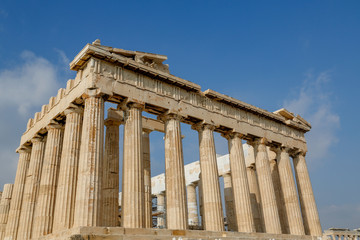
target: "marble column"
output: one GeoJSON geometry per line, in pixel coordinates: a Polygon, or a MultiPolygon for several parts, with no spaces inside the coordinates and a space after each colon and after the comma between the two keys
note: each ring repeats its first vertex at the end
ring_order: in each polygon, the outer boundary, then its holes
{"type": "Polygon", "coordinates": [[[84,110],[80,152],[79,158],[78,177],[76,192],[74,216],[74,227],[85,226],[101,226],[102,216],[101,208],[102,206],[102,183],[101,181],[103,156],[104,128],[104,99],[100,96],[87,96],[85,100],[85,105],[84,110]]]}
{"type": "Polygon", "coordinates": [[[52,233],[53,220],[54,214],[56,192],[59,169],[60,163],[64,129],[63,126],[55,122],[53,122],[47,126],[48,133],[44,156],[44,160],[41,175],[39,190],[34,215],[34,221],[32,229],[32,238],[36,238],[42,236],[52,233]]]}
{"type": "Polygon", "coordinates": [[[213,134],[214,126],[206,124],[201,124],[199,125],[194,125],[192,128],[198,131],[199,135],[200,164],[203,193],[204,214],[205,220],[204,230],[211,231],[224,231],[224,226],[223,213],[222,206],[219,179],[217,162],[214,139],[213,134]]]}
{"type": "Polygon", "coordinates": [[[147,129],[143,129],[142,135],[143,147],[143,157],[144,171],[144,175],[145,203],[145,210],[144,214],[145,228],[152,228],[152,205],[151,184],[151,173],[150,152],[150,140],[149,135],[151,131],[147,129]]]}
{"type": "Polygon", "coordinates": [[[199,175],[199,180],[200,178],[198,185],[199,201],[199,211],[201,218],[201,225],[202,229],[204,229],[205,223],[203,201],[203,192],[202,188],[201,173],[199,175]]]}
{"type": "Polygon", "coordinates": [[[158,214],[157,219],[157,227],[161,229],[166,227],[165,218],[164,220],[165,212],[165,194],[163,193],[161,193],[157,195],[157,212],[163,212],[160,214],[158,214]]]}
{"type": "Polygon", "coordinates": [[[272,181],[271,171],[266,146],[266,139],[262,138],[255,142],[255,152],[256,154],[255,161],[259,186],[261,197],[262,210],[265,228],[265,232],[268,233],[281,234],[281,228],[279,215],[277,206],[276,199],[273,182],[272,181]]]}
{"type": "Polygon", "coordinates": [[[304,225],[305,232],[307,235],[318,236],[322,236],[322,228],[321,228],[319,216],[315,200],[311,183],[305,158],[305,153],[298,153],[293,160],[298,192],[299,192],[299,196],[304,225]]]}
{"type": "Polygon", "coordinates": [[[122,227],[133,228],[141,228],[145,227],[144,219],[145,200],[144,177],[143,155],[142,132],[142,105],[136,104],[128,104],[128,108],[125,112],[124,139],[123,165],[122,196],[122,212],[121,216],[122,220],[122,227]]]}
{"type": "Polygon", "coordinates": [[[234,198],[232,186],[231,175],[230,173],[226,173],[223,175],[224,185],[224,192],[225,206],[226,212],[227,230],[230,231],[237,231],[237,225],[235,213],[234,204],[234,198]]]}
{"type": "Polygon", "coordinates": [[[290,234],[288,222],[286,211],[284,203],[284,197],[282,192],[280,179],[278,167],[278,159],[280,156],[280,154],[268,148],[268,153],[270,164],[272,180],[274,185],[274,189],[276,198],[277,206],[279,211],[279,215],[281,227],[282,229],[282,233],[286,234],[290,234]]]}
{"type": "Polygon", "coordinates": [[[102,226],[111,227],[118,226],[119,206],[118,207],[119,199],[119,127],[121,122],[118,120],[109,118],[105,120],[106,131],[105,138],[105,151],[104,153],[103,164],[102,189],[103,193],[102,226]]]}
{"type": "Polygon", "coordinates": [[[234,133],[227,135],[230,159],[230,163],[232,186],[234,198],[235,215],[236,217],[237,231],[242,232],[254,232],[256,231],[251,205],[250,193],[246,170],[245,159],[242,142],[240,134],[234,133]]]}
{"type": "Polygon", "coordinates": [[[303,222],[299,203],[298,196],[295,184],[294,177],[288,151],[289,149],[283,147],[281,149],[280,158],[278,158],[278,167],[281,185],[282,194],[284,198],[284,204],[286,212],[288,225],[289,229],[289,233],[293,235],[305,235],[304,226],[303,222]]]}
{"type": "Polygon", "coordinates": [[[5,232],[8,219],[8,215],[9,213],[11,200],[12,196],[13,188],[13,184],[5,184],[3,190],[0,205],[0,240],[3,240],[5,236],[5,232]]]}
{"type": "Polygon", "coordinates": [[[18,230],[18,234],[17,239],[26,240],[30,239],[31,237],[35,206],[37,198],[41,172],[43,163],[45,148],[45,139],[39,136],[35,136],[31,141],[32,145],[31,157],[29,167],[27,173],[22,205],[21,209],[20,220],[18,230]]]}
{"type": "Polygon", "coordinates": [[[5,234],[5,239],[9,240],[13,240],[17,239],[17,232],[19,224],[24,191],[26,177],[31,155],[31,149],[23,146],[16,151],[19,153],[19,158],[17,170],[14,184],[11,202],[10,208],[5,234]]]}
{"type": "Polygon", "coordinates": [[[251,204],[252,212],[255,226],[256,232],[264,232],[263,229],[263,222],[261,204],[261,200],[259,187],[257,179],[257,173],[256,175],[255,165],[250,165],[252,166],[247,167],[247,175],[249,184],[249,188],[251,204]]]}
{"type": "Polygon", "coordinates": [[[186,201],[186,191],[185,180],[184,165],[182,143],[180,121],[180,117],[174,114],[168,114],[162,117],[162,118],[165,123],[165,171],[166,201],[166,213],[167,229],[179,229],[184,230],[188,228],[187,206],[186,201]]]}
{"type": "Polygon", "coordinates": [[[57,232],[71,228],[74,220],[74,212],[76,191],[78,171],[82,129],[83,113],[83,109],[79,107],[74,106],[65,110],[66,121],[63,140],[63,144],[61,158],[57,189],[54,215],[53,232],[57,232]]]}
{"type": "Polygon", "coordinates": [[[189,183],[191,184],[187,185],[187,194],[188,212],[188,224],[192,226],[197,226],[199,225],[198,212],[197,200],[196,193],[196,183],[189,183]]]}

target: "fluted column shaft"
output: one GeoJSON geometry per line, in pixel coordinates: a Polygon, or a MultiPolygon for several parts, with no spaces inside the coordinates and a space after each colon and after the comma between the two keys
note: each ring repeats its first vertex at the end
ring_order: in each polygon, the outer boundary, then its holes
{"type": "Polygon", "coordinates": [[[199,211],[201,218],[201,224],[203,230],[205,225],[204,210],[203,197],[203,193],[201,177],[201,173],[200,171],[199,178],[200,179],[198,185],[199,201],[199,211]]]}
{"type": "Polygon", "coordinates": [[[299,202],[292,169],[288,152],[288,149],[282,147],[280,155],[280,158],[278,158],[278,167],[281,185],[282,194],[284,198],[284,202],[287,218],[289,229],[289,233],[295,235],[305,235],[304,226],[301,213],[299,202]]]}
{"type": "Polygon", "coordinates": [[[171,114],[165,116],[163,119],[165,123],[165,174],[166,196],[166,206],[167,210],[166,213],[167,229],[187,229],[188,223],[186,197],[186,192],[185,179],[182,142],[181,135],[180,118],[175,115],[171,114]]]}
{"type": "Polygon", "coordinates": [[[0,240],[3,240],[5,236],[6,225],[8,220],[8,216],[9,212],[13,189],[13,184],[5,184],[3,190],[0,205],[0,240]]]}
{"type": "Polygon", "coordinates": [[[279,174],[278,165],[277,154],[272,151],[267,152],[270,155],[269,153],[275,153],[272,155],[275,155],[273,159],[268,159],[270,160],[270,164],[272,179],[274,185],[274,189],[276,198],[277,205],[279,213],[280,222],[282,230],[282,233],[286,234],[290,234],[289,228],[284,201],[284,197],[282,192],[280,179],[279,174]]]}
{"type": "Polygon", "coordinates": [[[144,221],[145,196],[144,191],[144,175],[143,156],[142,133],[142,107],[136,104],[130,104],[128,109],[125,113],[124,139],[123,166],[122,196],[122,226],[130,228],[142,228],[145,226],[144,221]]]}
{"type": "Polygon", "coordinates": [[[263,224],[261,204],[261,200],[259,186],[258,184],[256,171],[254,166],[251,166],[247,167],[247,174],[249,185],[250,196],[252,212],[253,215],[256,232],[263,232],[263,224]]]}
{"type": "Polygon", "coordinates": [[[192,183],[188,185],[187,186],[187,194],[188,212],[188,224],[192,226],[198,226],[199,222],[198,215],[198,210],[196,192],[196,183],[192,183]]]}
{"type": "Polygon", "coordinates": [[[157,195],[157,211],[159,212],[163,212],[163,213],[158,215],[157,218],[157,227],[160,228],[164,228],[166,227],[165,218],[164,220],[165,212],[165,194],[161,193],[157,195]]]}
{"type": "Polygon", "coordinates": [[[23,202],[21,210],[19,226],[17,239],[26,240],[31,238],[32,227],[34,218],[34,214],[35,206],[37,198],[41,172],[43,163],[45,148],[45,142],[43,138],[39,137],[32,138],[32,149],[30,162],[28,171],[27,172],[26,180],[23,198],[23,202]]]}
{"type": "Polygon", "coordinates": [[[82,134],[79,160],[78,177],[75,202],[74,227],[83,226],[100,226],[102,219],[101,207],[102,207],[101,197],[102,189],[101,182],[103,154],[104,130],[104,98],[97,96],[88,96],[85,100],[85,106],[84,110],[82,134]]]}
{"type": "Polygon", "coordinates": [[[112,119],[107,119],[105,122],[106,129],[105,142],[105,149],[103,161],[102,192],[103,190],[103,205],[102,214],[103,218],[102,222],[102,226],[111,227],[119,226],[118,225],[119,205],[118,207],[119,199],[119,128],[120,122],[112,119]]]}
{"type": "Polygon", "coordinates": [[[47,127],[48,131],[47,139],[44,156],[44,160],[41,175],[39,190],[34,215],[34,221],[32,231],[32,238],[35,238],[46,235],[52,232],[53,221],[55,204],[55,200],[59,168],[60,164],[63,136],[64,131],[63,126],[56,123],[52,123],[47,127]]]}
{"type": "Polygon", "coordinates": [[[65,110],[66,120],[65,128],[64,132],[63,143],[57,189],[55,207],[54,215],[53,232],[57,232],[63,230],[71,228],[74,220],[74,212],[76,191],[80,150],[83,115],[83,109],[76,107],[65,110]]]}
{"type": "Polygon", "coordinates": [[[319,216],[314,196],[308,171],[307,166],[305,159],[305,154],[300,153],[295,156],[294,161],[294,167],[297,185],[301,207],[305,231],[306,234],[314,236],[322,236],[322,228],[321,228],[319,216]]]}
{"type": "Polygon", "coordinates": [[[224,192],[225,206],[226,212],[227,230],[230,231],[237,231],[237,225],[235,213],[234,198],[233,190],[232,186],[231,173],[227,173],[223,175],[224,185],[224,192]]]}
{"type": "Polygon", "coordinates": [[[263,138],[255,144],[256,162],[256,167],[261,197],[262,210],[264,221],[265,229],[266,233],[281,234],[281,228],[279,216],[274,188],[272,180],[270,165],[265,144],[266,140],[263,138]]]}
{"type": "Polygon", "coordinates": [[[227,136],[228,140],[229,151],[230,157],[230,164],[232,184],[234,199],[235,214],[236,216],[237,231],[242,232],[254,232],[256,231],[251,205],[250,193],[248,180],[246,170],[245,159],[244,155],[242,142],[239,134],[231,134],[227,136]]]}
{"type": "Polygon", "coordinates": [[[206,124],[192,126],[197,130],[199,134],[200,165],[203,193],[204,214],[205,220],[204,230],[213,231],[223,231],[224,229],[223,213],[222,206],[219,179],[217,162],[214,139],[213,134],[214,127],[210,125],[206,124]]]}
{"type": "Polygon", "coordinates": [[[146,129],[143,129],[142,135],[143,147],[143,157],[144,171],[144,175],[145,203],[145,210],[144,214],[145,228],[152,228],[152,205],[151,184],[151,172],[150,151],[150,140],[149,135],[151,131],[146,129]]]}
{"type": "Polygon", "coordinates": [[[5,239],[9,240],[13,240],[17,239],[17,232],[19,224],[23,198],[25,184],[27,172],[30,160],[31,150],[27,148],[21,148],[18,150],[19,154],[19,158],[17,170],[14,184],[10,208],[5,234],[5,239]]]}

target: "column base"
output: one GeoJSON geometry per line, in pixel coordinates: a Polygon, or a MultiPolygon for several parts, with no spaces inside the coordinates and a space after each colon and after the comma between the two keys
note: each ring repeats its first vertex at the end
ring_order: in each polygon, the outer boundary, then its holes
{"type": "Polygon", "coordinates": [[[144,239],[157,240],[174,239],[191,240],[189,239],[206,240],[224,239],[229,240],[252,239],[263,239],[300,240],[316,240],[319,238],[306,235],[307,236],[302,236],[283,234],[252,233],[226,232],[225,231],[217,232],[198,230],[181,230],[155,229],[112,227],[77,227],[65,231],[41,237],[34,240],[75,240],[86,240],[90,239],[93,240],[136,239],[144,239]]]}

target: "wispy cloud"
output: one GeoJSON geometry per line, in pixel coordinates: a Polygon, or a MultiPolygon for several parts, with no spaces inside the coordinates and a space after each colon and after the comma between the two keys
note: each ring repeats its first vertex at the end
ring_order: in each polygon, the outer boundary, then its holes
{"type": "Polygon", "coordinates": [[[312,129],[306,136],[308,144],[308,153],[307,158],[311,164],[318,163],[327,156],[330,152],[330,147],[338,141],[336,133],[340,125],[340,118],[338,114],[334,112],[333,107],[332,93],[327,90],[327,86],[331,79],[331,71],[325,71],[318,74],[314,74],[311,72],[307,73],[305,78],[299,91],[293,99],[289,99],[284,102],[285,108],[297,114],[299,114],[306,119],[312,124],[312,129]]]}
{"type": "Polygon", "coordinates": [[[14,152],[18,146],[21,135],[24,132],[28,118],[33,117],[34,112],[40,111],[43,104],[47,104],[51,96],[55,96],[60,85],[58,79],[64,75],[63,70],[64,67],[62,62],[59,64],[54,64],[42,57],[36,55],[32,52],[28,51],[23,51],[21,55],[17,61],[17,65],[7,69],[0,69],[0,110],[3,114],[0,114],[0,164],[8,167],[0,169],[0,184],[11,182],[15,175],[18,155],[14,152]]]}

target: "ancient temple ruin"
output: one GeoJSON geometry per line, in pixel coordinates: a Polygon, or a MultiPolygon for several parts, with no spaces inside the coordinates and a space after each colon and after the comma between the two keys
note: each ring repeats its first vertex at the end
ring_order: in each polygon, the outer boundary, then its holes
{"type": "Polygon", "coordinates": [[[57,97],[51,97],[48,103],[28,121],[27,128],[20,141],[18,166],[14,185],[5,185],[0,207],[0,239],[13,240],[42,239],[142,239],[241,239],[245,238],[278,239],[314,239],[323,235],[305,158],[307,147],[304,135],[312,126],[300,116],[281,109],[272,113],[209,89],[205,91],[198,85],[170,74],[168,66],[162,63],[168,57],[161,55],[120,49],[104,46],[98,40],[85,46],[70,64],[70,68],[77,72],[76,79],[68,81],[65,89],[59,89],[57,97]],[[158,207],[166,206],[166,217],[161,228],[155,228],[152,223],[152,204],[150,164],[150,136],[152,131],[164,132],[165,158],[164,192],[157,196],[158,207]],[[181,130],[180,123],[190,124],[199,135],[200,169],[199,181],[187,184],[185,180],[181,130]],[[232,202],[232,213],[226,214],[232,227],[225,231],[223,208],[220,195],[219,173],[213,135],[216,131],[227,139],[229,148],[228,172],[224,173],[232,202]],[[200,230],[189,230],[189,219],[199,219],[192,203],[198,197],[202,203],[200,230]],[[123,172],[119,174],[119,127],[124,124],[123,172]],[[106,120],[104,106],[105,101],[117,104],[116,108],[109,109],[106,120]],[[246,163],[243,146],[246,141],[252,161],[246,163]],[[119,214],[119,175],[122,179],[121,211],[119,214]],[[156,119],[142,117],[143,111],[155,115],[156,119]],[[196,197],[195,183],[200,183],[202,189],[196,197]]]}

